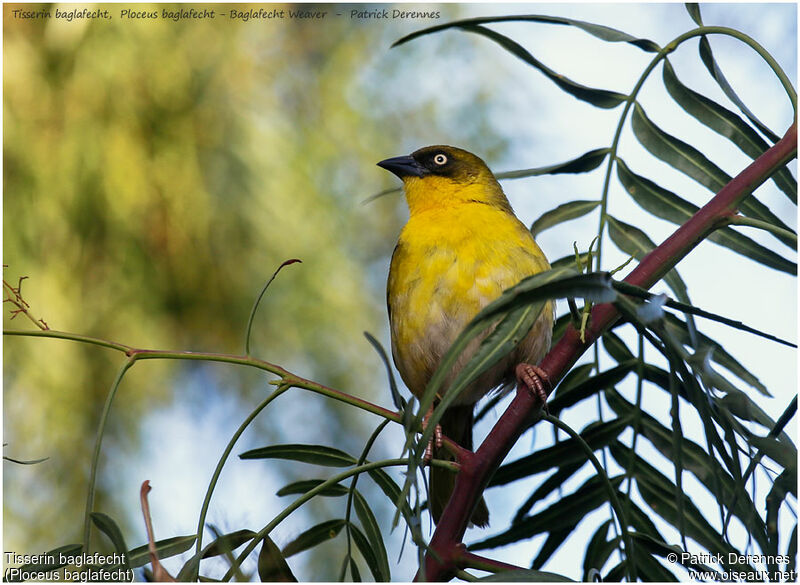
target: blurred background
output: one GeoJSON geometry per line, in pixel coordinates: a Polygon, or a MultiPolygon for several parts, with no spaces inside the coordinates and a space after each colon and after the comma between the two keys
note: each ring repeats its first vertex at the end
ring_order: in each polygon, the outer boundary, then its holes
{"type": "MultiPolygon", "coordinates": [[[[112,20],[19,19],[11,12],[20,5],[3,4],[3,278],[14,286],[23,275],[22,296],[49,327],[146,348],[242,353],[249,310],[264,282],[285,259],[303,260],[281,272],[266,294],[254,321],[253,354],[300,375],[389,407],[391,402],[383,364],[362,335],[367,330],[389,348],[384,289],[389,257],[408,212],[399,191],[363,204],[372,195],[399,183],[374,163],[436,142],[457,145],[479,154],[495,172],[554,164],[610,144],[620,110],[598,110],[561,92],[545,77],[482,37],[451,30],[390,49],[392,42],[419,28],[466,16],[536,13],[558,15],[605,24],[664,44],[694,25],[681,4],[403,5],[404,9],[439,10],[439,20],[361,20],[348,17],[355,5],[324,5],[326,20],[121,20],[117,13],[127,5],[108,5],[112,20]]],[[[221,364],[147,360],[128,372],[113,406],[100,462],[96,509],[117,519],[131,548],[146,542],[137,497],[141,482],[149,478],[156,538],[193,533],[210,475],[232,433],[272,387],[263,373],[221,364]]],[[[104,400],[124,358],[117,352],[61,340],[5,337],[3,341],[3,455],[19,459],[49,458],[38,465],[3,464],[3,549],[31,554],[80,540],[90,458],[104,400]]],[[[746,311],[759,320],[748,324],[785,338],[796,339],[795,279],[755,264],[711,244],[704,244],[680,266],[694,303],[735,319],[746,311]]],[[[583,84],[628,93],[652,56],[626,44],[608,44],[569,27],[511,23],[491,26],[514,38],[550,67],[583,84]]],[[[295,388],[267,407],[233,452],[276,443],[321,443],[358,454],[379,419],[295,388]]],[[[282,485],[327,471],[233,457],[222,474],[207,521],[223,531],[259,529],[289,503],[274,494],[282,485]]],[[[702,7],[705,23],[739,28],[761,42],[797,84],[795,4],[714,4],[702,7]]],[[[791,106],[760,57],[728,38],[711,39],[726,76],[752,110],[780,136],[791,123],[791,106]]],[[[703,323],[703,331],[719,340],[769,387],[776,400],[763,400],[763,409],[776,418],[797,387],[795,352],[751,336],[703,323]]],[[[517,213],[526,224],[566,200],[599,198],[604,170],[582,175],[547,176],[503,183],[517,213]]],[[[676,136],[690,136],[692,144],[723,149],[715,162],[732,175],[748,164],[745,156],[677,109],[655,74],[641,96],[649,115],[676,136]]],[[[596,215],[546,231],[538,241],[551,260],[587,248],[597,229],[596,215]]],[[[342,499],[317,499],[280,525],[271,536],[280,546],[316,522],[341,515],[342,499]]],[[[335,580],[342,546],[334,542],[289,560],[300,580],[335,580]]],[[[674,228],[637,208],[612,180],[611,211],[661,242],[674,228]]],[[[684,83],[726,103],[689,43],[669,58],[684,83]]],[[[645,154],[627,129],[622,154],[643,174],[671,173],[669,168],[645,154]]],[[[499,528],[529,491],[489,490],[488,499],[499,528]]],[[[769,183],[758,192],[774,212],[795,227],[793,206],[769,183]]],[[[401,430],[389,427],[375,447],[372,459],[400,456],[401,430]]],[[[701,206],[709,193],[673,171],[669,188],[701,206]]],[[[384,496],[363,482],[383,526],[389,527],[393,512],[384,496]]],[[[408,548],[394,571],[395,579],[412,579],[417,558],[408,548]]],[[[390,563],[397,561],[404,533],[399,528],[388,539],[390,563]]],[[[512,455],[526,452],[550,439],[527,434],[512,455]]],[[[569,550],[547,566],[571,576],[569,550]]],[[[535,539],[506,554],[529,559],[539,544],[535,539]]],[[[606,246],[604,268],[614,268],[627,258],[606,246]]],[[[23,317],[11,321],[5,311],[4,329],[29,328],[23,317]]],[[[249,5],[220,5],[217,10],[248,9],[249,5]]],[[[752,237],[774,248],[774,241],[755,233],[752,237]]],[[[577,424],[592,417],[570,412],[577,424]]],[[[27,4],[27,11],[57,6],[27,4]]]]}

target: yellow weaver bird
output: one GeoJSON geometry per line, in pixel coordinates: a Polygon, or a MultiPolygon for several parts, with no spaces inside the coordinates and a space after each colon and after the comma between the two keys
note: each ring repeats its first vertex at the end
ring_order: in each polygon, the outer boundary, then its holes
{"type": "MultiPolygon", "coordinates": [[[[422,397],[427,384],[454,340],[480,310],[522,279],[551,268],[528,228],[517,219],[501,187],[490,170],[480,158],[462,149],[442,145],[425,147],[409,155],[383,160],[377,164],[402,179],[410,216],[400,235],[392,257],[387,286],[387,295],[393,358],[403,380],[415,396],[422,397]]],[[[554,314],[553,302],[548,302],[527,336],[514,351],[471,383],[442,417],[436,445],[441,448],[441,433],[471,451],[474,403],[494,389],[509,391],[517,377],[543,400],[547,398],[540,380],[547,375],[536,366],[550,347],[554,314]]],[[[434,521],[438,522],[454,488],[454,475],[445,469],[436,467],[431,470],[429,506],[434,521]]],[[[442,385],[444,392],[476,351],[488,331],[473,341],[461,355],[442,385]]],[[[477,526],[488,526],[488,509],[482,499],[472,514],[471,522],[477,526]]],[[[438,458],[449,457],[436,449],[438,458]]]]}

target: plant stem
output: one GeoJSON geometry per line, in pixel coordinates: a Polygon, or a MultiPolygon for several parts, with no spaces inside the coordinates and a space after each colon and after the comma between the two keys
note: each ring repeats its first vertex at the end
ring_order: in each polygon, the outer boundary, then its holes
{"type": "Polygon", "coordinates": [[[740,226],[747,226],[756,228],[767,231],[777,236],[789,238],[793,241],[796,247],[798,242],[797,234],[791,231],[772,224],[765,221],[743,216],[736,214],[729,219],[729,224],[740,226]]]}
{"type": "Polygon", "coordinates": [[[257,309],[263,297],[271,283],[273,282],[282,268],[289,265],[302,262],[300,259],[291,259],[282,263],[275,271],[269,280],[266,282],[255,301],[247,322],[245,338],[245,354],[249,356],[250,354],[250,343],[252,327],[257,309]]]}
{"type": "MultiPolygon", "coordinates": [[[[347,558],[352,560],[351,514],[356,487],[360,474],[353,476],[348,492],[345,515],[345,526],[347,538],[347,558]]],[[[369,438],[358,459],[356,465],[363,465],[367,458],[370,450],[380,434],[390,421],[386,420],[378,425],[369,438]]],[[[343,569],[340,577],[340,581],[344,581],[349,563],[343,563],[343,569]]],[[[353,579],[356,577],[352,575],[353,579]]]]}
{"type": "MultiPolygon", "coordinates": [[[[241,424],[229,441],[224,451],[217,464],[208,487],[202,506],[198,522],[196,546],[196,553],[200,553],[202,549],[202,542],[203,530],[207,513],[213,493],[224,466],[237,441],[249,425],[264,408],[279,396],[288,390],[288,386],[281,385],[256,407],[241,424]]],[[[199,562],[197,568],[199,574],[199,562]]]]}
{"type": "Polygon", "coordinates": [[[4,330],[3,335],[13,336],[36,337],[42,337],[62,339],[90,344],[117,350],[127,354],[134,349],[130,346],[102,339],[77,334],[47,329],[49,330],[4,330]]]}
{"type": "Polygon", "coordinates": [[[97,432],[94,449],[91,461],[91,466],[84,519],[83,544],[83,551],[88,554],[91,534],[91,513],[93,509],[96,486],[96,479],[99,462],[101,447],[107,421],[113,401],[123,378],[128,369],[132,367],[135,361],[134,359],[129,359],[120,370],[109,391],[100,420],[97,432]]]}
{"type": "Polygon", "coordinates": [[[133,360],[158,359],[197,360],[236,364],[253,367],[275,374],[281,378],[281,384],[308,390],[351,405],[395,422],[402,423],[402,415],[362,399],[296,375],[277,365],[249,356],[229,354],[167,350],[138,349],[130,346],[97,338],[60,331],[48,330],[44,331],[4,330],[3,335],[58,338],[105,347],[123,352],[133,360]]]}

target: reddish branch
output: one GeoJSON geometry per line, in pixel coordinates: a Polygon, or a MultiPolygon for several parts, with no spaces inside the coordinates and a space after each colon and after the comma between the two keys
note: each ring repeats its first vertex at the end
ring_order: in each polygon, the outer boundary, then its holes
{"type": "MultiPolygon", "coordinates": [[[[472,512],[488,482],[541,405],[532,392],[518,388],[515,397],[482,444],[474,454],[467,454],[460,460],[461,468],[457,477],[453,494],[435,530],[425,562],[416,576],[416,580],[437,581],[449,580],[460,567],[459,561],[464,557],[462,539],[472,512]]],[[[645,288],[650,288],[714,230],[727,225],[736,212],[742,200],[797,154],[797,131],[795,122],[780,141],[762,155],[731,181],[691,218],[660,245],[648,254],[623,281],[645,288]]],[[[561,339],[539,365],[548,375],[554,387],[578,359],[618,318],[619,314],[612,304],[602,304],[593,307],[584,342],[573,327],[569,326],[561,339]]]]}
{"type": "Polygon", "coordinates": [[[152,488],[149,483],[149,480],[145,480],[141,485],[140,494],[140,499],[148,540],[148,549],[153,570],[153,579],[157,582],[174,582],[176,581],[161,564],[159,558],[154,535],[148,498],[148,495],[152,488]]]}

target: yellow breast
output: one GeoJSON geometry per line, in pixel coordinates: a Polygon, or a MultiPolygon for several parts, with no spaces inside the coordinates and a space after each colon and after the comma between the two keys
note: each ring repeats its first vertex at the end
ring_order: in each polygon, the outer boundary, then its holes
{"type": "MultiPolygon", "coordinates": [[[[413,210],[409,221],[402,231],[391,262],[387,293],[390,315],[393,353],[397,367],[410,390],[419,397],[445,353],[466,324],[487,304],[500,296],[503,290],[518,283],[521,279],[549,268],[548,262],[526,227],[509,210],[479,201],[462,202],[456,205],[441,205],[413,210]]],[[[549,331],[552,326],[552,307],[546,307],[543,313],[545,323],[537,323],[529,337],[535,334],[541,341],[532,346],[523,342],[523,354],[534,353],[538,355],[517,355],[513,357],[538,362],[550,341],[549,331]]],[[[479,383],[461,402],[474,402],[481,395],[504,381],[506,367],[502,364],[479,383]]],[[[468,349],[454,371],[464,364],[477,346],[468,349]]]]}

